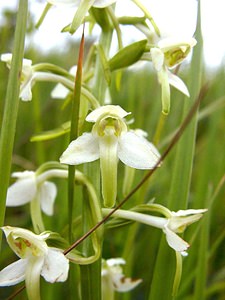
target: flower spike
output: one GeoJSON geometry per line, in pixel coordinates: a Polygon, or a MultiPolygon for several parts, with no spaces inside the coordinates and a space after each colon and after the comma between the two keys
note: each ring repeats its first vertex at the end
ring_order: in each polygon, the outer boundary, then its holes
{"type": "Polygon", "coordinates": [[[118,159],[122,161],[125,165],[138,169],[152,169],[156,164],[160,156],[158,150],[149,142],[145,138],[138,135],[133,131],[129,131],[124,119],[129,113],[124,110],[119,106],[107,105],[98,108],[93,111],[86,117],[86,121],[95,123],[91,133],[84,133],[75,140],[71,142],[60,158],[60,162],[65,164],[74,165],[94,161],[100,158],[100,163],[102,182],[102,192],[105,206],[110,207],[114,206],[117,193],[117,167],[118,159]]]}

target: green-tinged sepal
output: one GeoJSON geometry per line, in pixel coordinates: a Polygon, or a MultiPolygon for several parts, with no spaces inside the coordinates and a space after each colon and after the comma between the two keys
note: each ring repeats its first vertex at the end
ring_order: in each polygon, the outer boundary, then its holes
{"type": "Polygon", "coordinates": [[[80,4],[76,12],[71,25],[70,24],[70,28],[69,32],[72,34],[75,33],[75,32],[82,23],[84,18],[86,14],[93,4],[94,2],[94,0],[83,0],[80,4]]]}
{"type": "Polygon", "coordinates": [[[100,162],[102,182],[102,193],[104,201],[104,206],[107,207],[113,207],[115,204],[117,192],[117,161],[118,163],[117,152],[118,142],[116,136],[110,133],[108,134],[110,135],[105,134],[100,140],[99,146],[101,159],[100,162]]]}
{"type": "Polygon", "coordinates": [[[144,52],[145,52],[147,43],[147,39],[136,42],[135,42],[125,47],[115,54],[109,61],[109,66],[111,71],[127,67],[133,64],[139,60],[144,52]]]}
{"type": "Polygon", "coordinates": [[[94,18],[95,20],[104,31],[111,27],[109,18],[107,12],[108,11],[104,8],[97,8],[93,7],[90,9],[90,13],[94,18]]]}

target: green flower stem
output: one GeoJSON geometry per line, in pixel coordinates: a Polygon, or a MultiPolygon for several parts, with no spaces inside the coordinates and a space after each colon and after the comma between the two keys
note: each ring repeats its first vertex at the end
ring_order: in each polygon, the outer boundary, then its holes
{"type": "MultiPolygon", "coordinates": [[[[24,44],[27,18],[28,2],[27,0],[19,0],[19,5],[17,17],[17,22],[15,32],[15,36],[13,53],[11,70],[10,70],[5,103],[4,113],[1,131],[0,142],[0,210],[0,226],[3,226],[5,213],[5,202],[7,190],[9,182],[11,166],[11,162],[17,118],[19,102],[20,79],[19,81],[22,68],[22,62],[24,51],[24,44]]],[[[0,248],[1,246],[2,232],[0,232],[0,248]]]]}
{"type": "Polygon", "coordinates": [[[147,18],[148,18],[152,25],[157,35],[160,36],[160,32],[159,29],[154,20],[148,11],[144,6],[139,0],[133,0],[134,3],[142,10],[146,17],[147,18]]]}
{"type": "MultiPolygon", "coordinates": [[[[195,142],[197,123],[197,114],[194,115],[188,127],[181,138],[180,142],[175,153],[174,166],[171,171],[172,177],[171,187],[169,193],[167,206],[172,210],[176,211],[177,210],[186,208],[189,195],[190,185],[194,154],[195,142]]],[[[148,300],[152,300],[156,299],[167,300],[172,298],[172,282],[171,278],[173,278],[175,271],[174,261],[171,252],[169,252],[165,240],[161,240],[160,246],[155,267],[151,289],[148,300]],[[160,289],[162,282],[163,282],[164,289],[160,289]]],[[[190,99],[184,102],[183,116],[185,116],[197,97],[199,93],[201,85],[202,65],[202,39],[200,27],[200,10],[199,8],[198,28],[196,37],[198,42],[196,47],[194,49],[189,77],[190,81],[189,83],[190,99]]]]}
{"type": "MultiPolygon", "coordinates": [[[[167,219],[162,217],[158,217],[149,215],[146,215],[141,213],[123,210],[117,210],[112,214],[112,218],[113,217],[121,218],[138,222],[151,226],[158,228],[163,229],[165,224],[167,223],[167,219]]],[[[106,216],[113,211],[112,210],[112,209],[103,208],[102,211],[104,216],[106,216]]]]}
{"type": "Polygon", "coordinates": [[[30,212],[33,226],[35,234],[39,234],[45,231],[45,229],[42,217],[40,202],[37,196],[36,198],[31,201],[30,204],[30,212]]]}
{"type": "Polygon", "coordinates": [[[34,26],[38,29],[39,28],[44,20],[44,19],[46,16],[49,10],[52,6],[51,4],[47,3],[44,9],[44,10],[41,15],[36,25],[34,26]]]}
{"type": "MultiPolygon", "coordinates": [[[[101,64],[101,59],[98,54],[96,59],[95,74],[94,73],[95,82],[94,82],[92,91],[95,96],[98,100],[101,105],[104,105],[105,101],[105,95],[107,87],[107,85],[104,74],[104,71],[101,64]]],[[[111,43],[113,30],[111,28],[109,29],[104,31],[103,30],[101,34],[99,43],[102,47],[104,51],[106,57],[107,59],[109,54],[111,43]]]]}
{"type": "Polygon", "coordinates": [[[174,281],[172,295],[175,296],[177,295],[178,290],[180,283],[182,272],[182,255],[178,252],[176,252],[176,267],[177,265],[176,269],[174,281]]]}
{"type": "Polygon", "coordinates": [[[110,17],[115,28],[117,34],[118,44],[119,49],[121,49],[123,47],[122,38],[122,34],[120,29],[118,20],[115,15],[115,13],[111,6],[107,7],[106,9],[110,17]]]}

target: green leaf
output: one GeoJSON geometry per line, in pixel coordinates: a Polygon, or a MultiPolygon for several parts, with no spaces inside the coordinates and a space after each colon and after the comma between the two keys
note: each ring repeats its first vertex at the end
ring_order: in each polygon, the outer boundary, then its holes
{"type": "MultiPolygon", "coordinates": [[[[19,103],[20,80],[20,76],[22,69],[22,61],[24,54],[24,45],[26,29],[27,20],[28,0],[20,0],[19,3],[19,7],[17,15],[17,22],[15,32],[14,48],[13,51],[12,62],[7,89],[4,112],[1,131],[0,142],[0,226],[2,226],[4,222],[5,208],[5,202],[6,196],[10,175],[11,165],[11,161],[15,135],[17,118],[19,103]]],[[[2,233],[0,233],[0,247],[1,245],[1,241],[2,233]]]]}

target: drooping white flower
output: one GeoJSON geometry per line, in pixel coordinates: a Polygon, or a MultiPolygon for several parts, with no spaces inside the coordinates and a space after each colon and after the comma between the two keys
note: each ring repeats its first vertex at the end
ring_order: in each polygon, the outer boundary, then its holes
{"type": "Polygon", "coordinates": [[[107,105],[96,109],[89,114],[86,118],[86,121],[95,123],[91,133],[84,133],[75,140],[71,142],[60,158],[60,162],[65,164],[76,165],[94,161],[100,158],[100,164],[102,180],[102,192],[105,203],[105,206],[111,207],[115,203],[117,192],[117,167],[118,159],[122,161],[124,164],[137,169],[152,169],[156,164],[160,156],[158,151],[152,144],[142,137],[138,136],[134,131],[129,131],[123,118],[129,114],[119,106],[107,105]]]}
{"type": "Polygon", "coordinates": [[[12,178],[13,177],[17,178],[17,181],[8,188],[6,202],[6,206],[10,207],[14,207],[26,204],[36,199],[39,201],[42,211],[49,216],[53,215],[53,207],[57,192],[56,186],[53,182],[45,181],[39,182],[38,176],[32,171],[25,171],[23,172],[16,172],[12,174],[12,178]]]}
{"type": "Polygon", "coordinates": [[[143,281],[140,279],[136,279],[126,278],[123,272],[121,265],[123,265],[127,262],[122,258],[112,258],[107,260],[102,260],[102,296],[103,300],[110,300],[114,299],[114,293],[115,291],[120,292],[127,292],[133,289],[143,281]]]}
{"type": "MultiPolygon", "coordinates": [[[[40,71],[41,68],[40,65],[44,68],[44,64],[35,65],[32,65],[32,61],[24,58],[23,60],[22,67],[22,73],[20,79],[20,93],[19,97],[24,101],[28,101],[32,100],[32,88],[34,84],[38,81],[42,81],[59,82],[72,89],[73,89],[74,85],[74,82],[63,76],[49,72],[50,71],[40,71]]],[[[6,53],[1,55],[1,61],[2,61],[6,62],[7,66],[10,70],[11,67],[12,55],[11,53],[6,53]]]]}
{"type": "Polygon", "coordinates": [[[207,210],[208,209],[188,209],[186,210],[180,210],[176,212],[171,211],[171,216],[169,217],[167,222],[164,226],[163,231],[165,233],[167,241],[170,247],[179,252],[183,255],[187,255],[186,251],[189,247],[189,244],[179,237],[176,233],[183,233],[187,226],[199,220],[202,216],[207,210]]]}
{"type": "MultiPolygon", "coordinates": [[[[116,217],[131,220],[152,226],[158,228],[162,229],[166,237],[167,242],[169,246],[182,255],[185,256],[187,255],[187,251],[190,245],[180,237],[177,233],[183,233],[187,226],[199,220],[202,216],[208,209],[194,209],[180,210],[176,212],[171,211],[164,207],[160,205],[153,205],[151,206],[157,208],[157,211],[165,215],[167,217],[161,217],[149,215],[132,211],[118,210],[113,213],[112,217],[116,217]]],[[[109,209],[103,209],[103,214],[106,215],[112,210],[109,209]]]]}
{"type": "MultiPolygon", "coordinates": [[[[20,98],[24,101],[28,101],[32,99],[32,94],[31,89],[33,85],[34,75],[34,73],[32,67],[32,61],[28,59],[23,59],[22,69],[20,90],[20,98]]],[[[13,54],[7,53],[1,55],[1,61],[6,62],[7,66],[10,70],[11,67],[12,55],[13,54]]]]}
{"type": "Polygon", "coordinates": [[[189,93],[187,88],[183,81],[176,75],[172,73],[169,69],[175,67],[183,61],[187,56],[191,50],[196,44],[196,41],[193,37],[188,40],[182,40],[171,38],[165,38],[158,42],[158,47],[151,48],[150,52],[153,65],[156,70],[158,75],[158,79],[162,87],[162,110],[166,115],[170,110],[170,85],[174,86],[174,87],[180,91],[185,95],[189,97],[189,93]]]}
{"type": "Polygon", "coordinates": [[[48,247],[46,240],[49,236],[49,233],[45,233],[37,235],[28,230],[20,228],[6,226],[1,228],[4,232],[8,243],[11,248],[20,259],[1,270],[0,275],[0,287],[14,285],[25,280],[27,293],[30,300],[34,299],[39,300],[40,298],[40,276],[43,276],[45,280],[51,283],[58,282],[63,282],[67,280],[69,266],[69,262],[60,249],[48,247]]]}
{"type": "Polygon", "coordinates": [[[145,54],[146,59],[152,60],[154,68],[157,72],[159,83],[161,84],[162,94],[162,109],[163,113],[168,114],[170,110],[170,85],[173,86],[185,95],[189,97],[189,92],[184,82],[176,75],[171,72],[171,69],[181,64],[191,51],[192,48],[196,45],[196,41],[193,37],[196,26],[197,16],[197,0],[173,0],[169,1],[165,0],[154,0],[150,2],[145,2],[160,32],[160,36],[156,33],[151,36],[151,42],[150,40],[151,48],[150,53],[145,54]],[[153,43],[156,46],[152,46],[153,43]]]}

